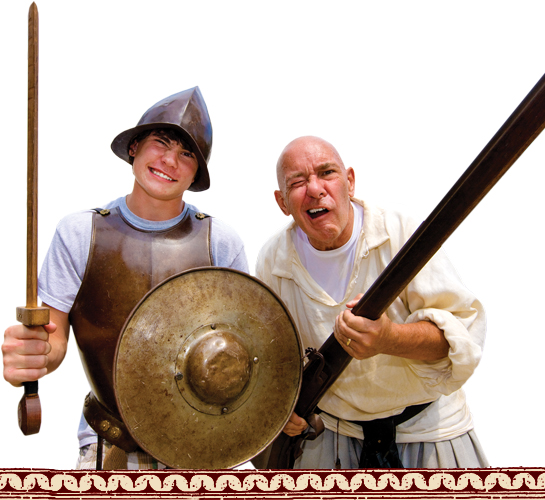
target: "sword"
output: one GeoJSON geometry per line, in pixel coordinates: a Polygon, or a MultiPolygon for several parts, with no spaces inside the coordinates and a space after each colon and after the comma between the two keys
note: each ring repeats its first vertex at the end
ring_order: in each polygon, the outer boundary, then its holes
{"type": "MultiPolygon", "coordinates": [[[[17,320],[27,326],[42,326],[49,323],[49,308],[37,307],[37,216],[38,208],[37,204],[38,186],[38,25],[38,13],[36,5],[33,1],[29,9],[28,30],[28,125],[27,148],[27,266],[26,289],[26,307],[17,307],[17,320]]],[[[24,435],[31,435],[39,432],[41,421],[41,407],[38,392],[38,381],[23,383],[25,392],[18,406],[18,415],[19,425],[24,435]]]]}

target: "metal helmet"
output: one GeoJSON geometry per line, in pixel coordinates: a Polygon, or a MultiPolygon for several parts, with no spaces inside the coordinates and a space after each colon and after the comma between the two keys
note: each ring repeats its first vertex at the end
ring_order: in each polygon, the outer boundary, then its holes
{"type": "Polygon", "coordinates": [[[111,147],[114,153],[123,160],[129,162],[129,156],[128,149],[134,137],[142,131],[159,128],[171,128],[177,130],[190,145],[198,160],[198,170],[195,180],[189,188],[190,191],[203,191],[209,188],[210,182],[207,166],[210,157],[212,145],[212,127],[206,104],[198,87],[194,87],[163,99],[147,110],[141,118],[136,127],[127,130],[118,135],[112,142],[111,147]]]}

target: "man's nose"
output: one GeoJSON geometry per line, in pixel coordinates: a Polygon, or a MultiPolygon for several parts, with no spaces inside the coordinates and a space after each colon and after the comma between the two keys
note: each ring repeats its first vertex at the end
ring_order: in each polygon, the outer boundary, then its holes
{"type": "Polygon", "coordinates": [[[316,198],[322,198],[325,194],[325,190],[323,184],[319,179],[315,177],[311,177],[308,181],[307,186],[307,193],[309,197],[316,198]]]}
{"type": "Polygon", "coordinates": [[[165,164],[173,167],[176,166],[176,153],[174,150],[168,149],[163,154],[163,161],[165,164]]]}

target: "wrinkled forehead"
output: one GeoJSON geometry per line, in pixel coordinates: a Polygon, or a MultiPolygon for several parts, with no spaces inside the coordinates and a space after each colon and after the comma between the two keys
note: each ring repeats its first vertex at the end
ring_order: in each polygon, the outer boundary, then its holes
{"type": "Polygon", "coordinates": [[[344,165],[338,153],[333,146],[324,141],[311,140],[292,143],[284,150],[279,159],[277,166],[277,175],[280,189],[284,187],[287,180],[294,177],[308,173],[312,171],[316,172],[333,166],[337,166],[344,170],[344,165]]]}

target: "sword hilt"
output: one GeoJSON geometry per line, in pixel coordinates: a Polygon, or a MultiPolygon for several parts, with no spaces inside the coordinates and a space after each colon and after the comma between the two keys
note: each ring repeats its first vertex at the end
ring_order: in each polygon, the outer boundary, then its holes
{"type": "MultiPolygon", "coordinates": [[[[24,435],[31,435],[39,432],[41,424],[41,405],[38,393],[38,381],[23,382],[25,392],[18,405],[18,420],[19,426],[24,435]]],[[[42,326],[48,324],[50,319],[50,312],[48,307],[17,307],[17,320],[27,326],[42,326]]]]}

